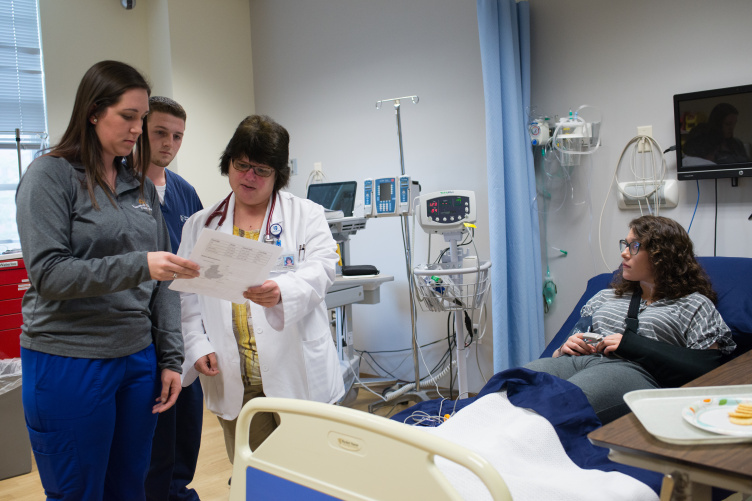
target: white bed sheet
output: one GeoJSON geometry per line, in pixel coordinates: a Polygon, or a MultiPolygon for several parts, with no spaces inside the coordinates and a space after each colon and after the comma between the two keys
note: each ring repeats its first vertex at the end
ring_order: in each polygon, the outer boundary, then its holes
{"type": "MultiPolygon", "coordinates": [[[[644,483],[622,473],[582,469],[570,460],[563,448],[553,427],[545,418],[530,410],[513,406],[504,391],[486,395],[458,412],[438,428],[419,428],[477,452],[492,464],[502,475],[515,501],[538,500],[577,501],[658,501],[658,495],[644,483]]],[[[466,469],[441,458],[437,458],[437,465],[464,499],[475,501],[492,500],[491,496],[479,480],[466,469]]]]}

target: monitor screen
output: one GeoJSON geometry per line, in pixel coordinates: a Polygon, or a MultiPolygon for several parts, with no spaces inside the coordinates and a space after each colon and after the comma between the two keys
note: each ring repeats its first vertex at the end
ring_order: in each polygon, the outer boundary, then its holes
{"type": "Polygon", "coordinates": [[[346,182],[320,183],[309,185],[307,194],[307,198],[321,205],[326,209],[331,210],[341,210],[345,217],[351,217],[353,213],[357,184],[356,180],[346,182]]]}
{"type": "Polygon", "coordinates": [[[690,180],[708,178],[734,178],[752,176],[752,85],[741,86],[674,95],[674,109],[677,163],[677,175],[679,180],[690,180]]]}
{"type": "Polygon", "coordinates": [[[379,189],[378,194],[378,200],[385,201],[390,201],[393,196],[393,183],[394,179],[392,179],[392,182],[383,182],[379,184],[378,189],[379,189]]]}

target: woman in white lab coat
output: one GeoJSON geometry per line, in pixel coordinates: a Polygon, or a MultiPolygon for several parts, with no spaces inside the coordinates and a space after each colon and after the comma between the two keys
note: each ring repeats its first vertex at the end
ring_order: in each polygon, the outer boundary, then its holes
{"type": "MultiPolygon", "coordinates": [[[[280,190],[289,181],[288,153],[289,135],[285,129],[268,117],[254,115],[242,120],[221,158],[220,171],[228,176],[232,192],[225,200],[197,213],[185,224],[178,256],[189,256],[204,227],[281,246],[282,253],[269,278],[260,286],[248,288],[244,295],[248,301],[243,305],[203,295],[183,293],[181,298],[185,359],[183,367],[183,386],[188,385],[200,374],[207,407],[217,415],[223,428],[228,455],[232,462],[234,454],[235,422],[242,406],[249,400],[258,396],[294,398],[333,403],[344,395],[344,385],[324,301],[327,289],[333,283],[338,255],[322,206],[280,190]]],[[[277,427],[272,415],[257,415],[251,425],[250,446],[254,449],[277,427]]]]}

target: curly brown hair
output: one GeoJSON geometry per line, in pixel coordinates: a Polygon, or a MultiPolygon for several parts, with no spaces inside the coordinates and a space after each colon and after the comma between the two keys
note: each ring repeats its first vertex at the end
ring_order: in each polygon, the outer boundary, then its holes
{"type": "MultiPolygon", "coordinates": [[[[694,292],[699,292],[715,303],[717,296],[707,275],[696,259],[693,248],[693,243],[684,228],[674,220],[662,216],[645,215],[632,220],[629,225],[640,245],[640,252],[648,252],[650,262],[652,266],[655,283],[653,291],[653,299],[675,299],[686,296],[694,292]]],[[[617,296],[633,293],[639,286],[639,282],[624,280],[621,266],[610,283],[617,296]]]]}

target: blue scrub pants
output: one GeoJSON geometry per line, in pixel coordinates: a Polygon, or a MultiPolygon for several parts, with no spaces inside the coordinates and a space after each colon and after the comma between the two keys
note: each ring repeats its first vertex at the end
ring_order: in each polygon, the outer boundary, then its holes
{"type": "Polygon", "coordinates": [[[150,457],[151,440],[158,416],[151,411],[160,390],[155,350],[153,345],[130,356],[111,359],[89,359],[56,356],[22,348],[22,398],[31,445],[47,499],[80,500],[121,500],[136,501],[145,499],[144,484],[150,457]]]}
{"type": "Polygon", "coordinates": [[[152,443],[151,461],[145,485],[147,500],[152,501],[178,500],[187,501],[198,501],[199,497],[195,490],[186,487],[193,481],[200,447],[203,417],[203,395],[200,380],[196,379],[190,386],[183,387],[174,406],[159,415],[152,443]]]}
{"type": "Polygon", "coordinates": [[[653,377],[639,364],[617,357],[609,357],[598,354],[576,356],[564,355],[556,358],[541,358],[528,363],[524,367],[531,370],[547,373],[573,383],[580,388],[604,425],[630,412],[628,405],[624,402],[623,395],[634,390],[661,388],[653,377]]]}

